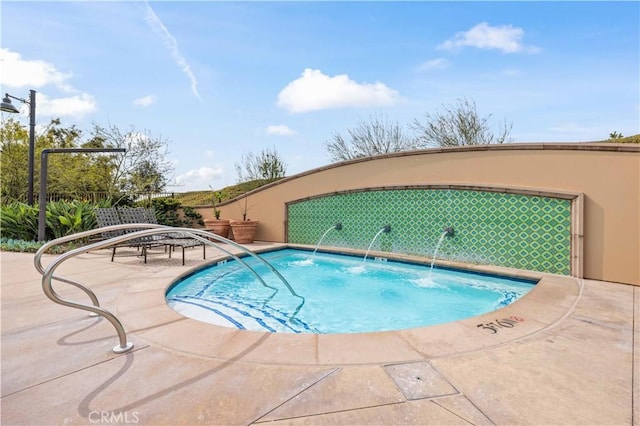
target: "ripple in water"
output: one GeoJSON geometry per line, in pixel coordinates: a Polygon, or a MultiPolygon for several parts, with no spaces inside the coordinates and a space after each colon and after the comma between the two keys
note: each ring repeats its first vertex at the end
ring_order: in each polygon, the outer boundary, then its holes
{"type": "Polygon", "coordinates": [[[298,260],[290,262],[291,265],[296,266],[304,266],[313,265],[314,263],[313,259],[312,258],[308,258],[303,260],[298,260]]]}
{"type": "Polygon", "coordinates": [[[365,270],[365,269],[364,265],[359,265],[355,266],[352,266],[346,269],[349,273],[356,274],[360,274],[364,272],[365,270]]]}
{"type": "Polygon", "coordinates": [[[426,288],[443,288],[443,286],[434,281],[432,276],[429,274],[430,275],[411,280],[410,281],[419,287],[426,288]]]}

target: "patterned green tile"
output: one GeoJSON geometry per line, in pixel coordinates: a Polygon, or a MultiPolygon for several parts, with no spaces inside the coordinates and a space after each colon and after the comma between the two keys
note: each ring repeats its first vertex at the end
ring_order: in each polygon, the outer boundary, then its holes
{"type": "Polygon", "coordinates": [[[331,226],[339,222],[344,225],[341,231],[329,230],[322,245],[356,248],[366,250],[374,237],[384,225],[391,224],[392,232],[380,234],[372,249],[431,257],[445,226],[454,226],[456,236],[445,239],[438,253],[438,258],[474,262],[568,275],[570,271],[570,231],[571,201],[544,197],[481,191],[437,189],[392,189],[335,194],[288,204],[288,237],[290,242],[314,245],[331,226]]]}

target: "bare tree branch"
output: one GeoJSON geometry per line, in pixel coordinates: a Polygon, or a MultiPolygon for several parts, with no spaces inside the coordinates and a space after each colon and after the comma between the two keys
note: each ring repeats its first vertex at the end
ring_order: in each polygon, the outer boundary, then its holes
{"type": "Polygon", "coordinates": [[[173,171],[173,165],[166,158],[168,151],[168,141],[160,137],[154,137],[147,131],[141,132],[137,131],[132,127],[126,132],[121,131],[117,126],[110,125],[106,128],[94,124],[92,143],[102,143],[105,147],[120,148],[126,148],[126,153],[114,157],[113,164],[113,170],[111,187],[116,191],[143,192],[161,192],[165,187],[168,180],[173,171]]]}
{"type": "Polygon", "coordinates": [[[335,133],[331,141],[325,142],[325,146],[332,161],[342,161],[356,158],[379,155],[389,153],[416,149],[415,141],[405,136],[401,127],[397,122],[391,122],[384,118],[376,116],[370,118],[368,122],[361,121],[356,128],[347,130],[351,141],[347,142],[340,134],[335,133]]]}
{"type": "Polygon", "coordinates": [[[489,126],[490,115],[486,117],[478,117],[475,102],[464,99],[458,99],[456,106],[444,106],[444,111],[433,114],[425,113],[425,124],[415,119],[411,127],[416,133],[416,141],[420,147],[441,147],[475,145],[498,144],[512,141],[509,137],[512,128],[512,124],[507,125],[506,121],[498,133],[494,133],[489,126]]]}
{"type": "Polygon", "coordinates": [[[240,162],[234,164],[238,177],[238,182],[245,182],[260,179],[275,179],[285,177],[287,165],[281,158],[274,147],[270,149],[264,149],[257,155],[252,152],[242,155],[240,162]]]}

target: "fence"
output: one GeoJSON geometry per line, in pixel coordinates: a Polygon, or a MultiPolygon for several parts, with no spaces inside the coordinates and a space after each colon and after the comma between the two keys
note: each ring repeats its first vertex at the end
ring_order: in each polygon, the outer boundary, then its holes
{"type": "MultiPolygon", "coordinates": [[[[82,193],[47,193],[47,202],[53,202],[63,200],[70,201],[77,200],[95,203],[109,199],[116,201],[121,197],[128,197],[134,201],[140,201],[148,199],[161,198],[176,198],[179,194],[174,192],[170,193],[132,194],[113,194],[106,192],[86,192],[82,193]]],[[[1,200],[1,204],[4,205],[14,202],[18,202],[27,203],[27,195],[24,194],[19,197],[7,197],[3,195],[1,200]]],[[[39,194],[35,193],[34,196],[34,204],[38,204],[39,200],[39,194]]]]}

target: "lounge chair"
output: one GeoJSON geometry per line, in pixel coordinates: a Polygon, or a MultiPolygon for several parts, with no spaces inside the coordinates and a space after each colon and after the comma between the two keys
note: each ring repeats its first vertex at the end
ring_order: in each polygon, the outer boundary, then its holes
{"type": "MultiPolygon", "coordinates": [[[[135,247],[141,250],[141,254],[144,259],[144,263],[147,263],[147,259],[148,249],[152,247],[164,247],[166,252],[168,248],[170,259],[173,250],[177,247],[182,247],[182,264],[185,265],[185,248],[199,246],[203,246],[203,259],[207,258],[205,244],[195,239],[191,238],[185,233],[168,231],[166,234],[138,238],[119,245],[113,246],[111,260],[113,262],[117,247],[135,247]]],[[[135,208],[126,208],[122,209],[110,208],[98,208],[96,211],[96,218],[99,227],[123,224],[149,223],[158,224],[153,209],[135,208]]],[[[135,228],[116,231],[108,231],[103,233],[103,238],[109,238],[140,230],[135,228]]]]}

